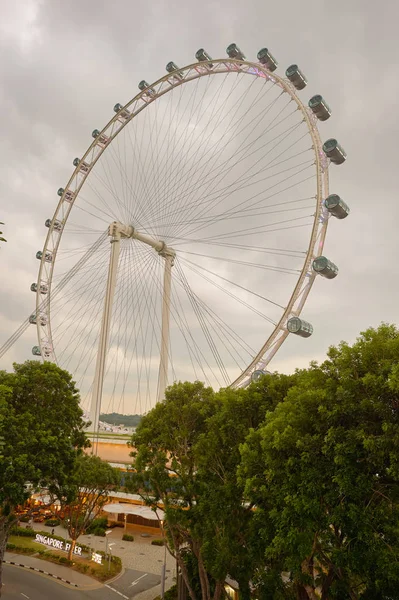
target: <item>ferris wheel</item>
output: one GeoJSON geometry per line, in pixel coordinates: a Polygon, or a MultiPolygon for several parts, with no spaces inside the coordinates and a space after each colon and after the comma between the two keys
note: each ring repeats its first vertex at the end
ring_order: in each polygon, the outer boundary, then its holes
{"type": "Polygon", "coordinates": [[[315,94],[305,105],[298,95],[308,83],[298,65],[290,65],[283,76],[276,75],[277,62],[268,49],[259,50],[256,63],[249,61],[235,43],[227,47],[227,58],[214,59],[202,48],[196,54],[196,63],[181,68],[171,61],[166,66],[166,75],[151,84],[141,80],[138,94],[125,105],[115,104],[114,115],[104,128],[92,131],[93,141],[82,157],[73,159],[74,170],[66,186],[58,190],[59,200],[53,216],[45,222],[48,231],[43,250],[36,255],[40,262],[38,280],[30,287],[36,294],[36,310],[29,321],[37,326],[38,342],[32,352],[71,371],[81,391],[82,400],[97,431],[100,412],[145,412],[163,398],[166,386],[177,380],[200,380],[215,387],[241,387],[260,377],[290,333],[305,338],[311,335],[314,327],[300,315],[317,274],[332,280],[339,272],[335,264],[322,254],[329,217],[345,218],[350,210],[340,196],[329,192],[328,172],[330,163],[343,164],[347,155],[335,138],[322,142],[316,124],[329,118],[332,112],[323,97],[315,94]]]}

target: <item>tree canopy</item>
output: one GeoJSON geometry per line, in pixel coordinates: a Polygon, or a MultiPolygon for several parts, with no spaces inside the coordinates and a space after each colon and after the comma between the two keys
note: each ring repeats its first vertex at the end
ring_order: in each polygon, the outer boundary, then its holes
{"type": "Polygon", "coordinates": [[[139,491],[155,509],[161,501],[165,511],[165,521],[169,550],[176,558],[193,600],[200,594],[203,600],[220,597],[226,576],[230,575],[239,581],[242,595],[249,596],[249,582],[254,573],[255,556],[259,558],[259,548],[251,536],[252,507],[243,497],[244,486],[237,481],[237,467],[240,461],[239,445],[244,442],[251,427],[257,427],[263,420],[267,410],[272,409],[284,396],[295,377],[276,376],[268,387],[261,382],[246,390],[224,390],[216,394],[199,383],[178,383],[168,388],[164,402],[157,405],[142,421],[133,437],[135,474],[133,480],[135,491],[139,491]],[[190,569],[198,574],[199,587],[190,578],[190,569]]]}
{"type": "Polygon", "coordinates": [[[193,600],[217,600],[227,575],[239,581],[241,597],[246,599],[256,586],[256,596],[262,600],[356,600],[399,598],[399,339],[399,332],[393,325],[365,331],[352,346],[345,343],[329,349],[327,360],[320,365],[314,363],[290,376],[268,375],[246,389],[213,391],[199,383],[178,383],[167,389],[165,400],[144,417],[132,439],[134,462],[133,487],[155,508],[161,504],[165,510],[165,528],[170,552],[176,557],[193,600]]]}
{"type": "Polygon", "coordinates": [[[75,469],[76,460],[83,447],[90,445],[84,433],[85,424],[82,418],[83,413],[79,405],[79,395],[70,374],[51,363],[41,363],[37,361],[28,361],[23,364],[15,364],[13,373],[0,372],[0,412],[4,416],[2,434],[4,436],[3,457],[0,462],[0,567],[2,561],[9,531],[15,521],[14,510],[17,505],[24,503],[31,493],[28,483],[34,488],[43,487],[52,490],[55,486],[66,485],[75,469]]]}
{"type": "Polygon", "coordinates": [[[117,426],[132,427],[137,427],[143,417],[140,415],[128,415],[112,412],[114,413],[110,413],[100,414],[100,420],[111,425],[117,426]]]}
{"type": "Polygon", "coordinates": [[[281,571],[289,572],[297,597],[314,599],[397,598],[399,586],[399,469],[399,397],[398,392],[399,334],[395,327],[382,325],[378,330],[368,329],[351,348],[346,342],[329,349],[327,360],[320,366],[314,365],[299,374],[296,385],[289,390],[284,401],[268,414],[263,426],[250,434],[242,450],[241,478],[245,482],[247,497],[257,505],[258,516],[268,526],[260,531],[266,544],[266,560],[278,560],[281,571]]]}
{"type": "Polygon", "coordinates": [[[69,557],[71,560],[77,539],[83,534],[91,521],[97,517],[107,500],[109,492],[118,487],[120,480],[120,475],[118,470],[96,456],[84,454],[77,459],[73,475],[67,486],[61,486],[56,492],[63,508],[67,508],[65,523],[72,542],[69,552],[69,557]]]}

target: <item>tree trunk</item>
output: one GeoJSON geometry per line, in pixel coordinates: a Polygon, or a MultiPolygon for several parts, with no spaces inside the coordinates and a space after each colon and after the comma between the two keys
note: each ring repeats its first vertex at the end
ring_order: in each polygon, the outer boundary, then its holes
{"type": "Polygon", "coordinates": [[[3,566],[4,556],[5,554],[7,542],[12,523],[8,521],[4,516],[0,520],[0,598],[2,594],[2,590],[3,582],[2,584],[3,566]]]}
{"type": "Polygon", "coordinates": [[[198,563],[198,567],[201,587],[202,595],[202,600],[211,600],[211,596],[208,575],[205,568],[202,558],[200,548],[199,550],[197,546],[197,551],[196,553],[193,546],[193,550],[196,556],[198,563]]]}
{"type": "MultiPolygon", "coordinates": [[[[301,565],[301,569],[303,574],[309,575],[313,580],[313,555],[303,561],[301,565]]],[[[314,585],[310,585],[304,584],[303,587],[305,589],[308,596],[309,600],[320,600],[320,595],[316,593],[314,585]]]]}
{"type": "Polygon", "coordinates": [[[189,593],[191,600],[197,600],[195,593],[190,584],[190,581],[188,575],[187,569],[185,563],[177,551],[176,557],[176,561],[180,569],[182,578],[183,579],[189,593]]]}
{"type": "Polygon", "coordinates": [[[224,581],[219,581],[216,583],[215,590],[213,597],[213,600],[220,600],[222,594],[224,581]]]}
{"type": "Polygon", "coordinates": [[[68,552],[68,560],[72,561],[73,559],[73,554],[76,544],[76,540],[72,539],[71,542],[71,546],[68,552]]]}

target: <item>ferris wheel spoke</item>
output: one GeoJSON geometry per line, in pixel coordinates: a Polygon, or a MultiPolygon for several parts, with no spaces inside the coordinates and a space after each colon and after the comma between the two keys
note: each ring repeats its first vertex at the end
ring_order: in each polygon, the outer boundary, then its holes
{"type": "MultiPolygon", "coordinates": [[[[239,297],[234,294],[229,290],[208,277],[202,272],[207,270],[203,267],[198,267],[186,259],[180,258],[181,262],[186,263],[187,268],[188,268],[218,289],[247,308],[273,325],[276,325],[276,321],[272,319],[262,312],[258,310],[253,306],[239,297]]],[[[244,291],[250,291],[249,289],[244,291]]]]}
{"type": "MultiPolygon", "coordinates": [[[[227,195],[231,195],[240,190],[256,185],[271,178],[278,176],[279,174],[291,171],[304,164],[310,166],[314,164],[314,158],[303,163],[294,165],[277,173],[269,174],[259,179],[255,179],[259,174],[263,174],[271,168],[272,161],[263,166],[255,173],[246,176],[240,180],[239,185],[237,180],[231,183],[220,190],[217,190],[217,195],[214,199],[216,192],[212,192],[211,198],[198,202],[197,207],[206,204],[199,216],[206,214],[210,209],[215,207],[215,200],[218,200],[216,206],[220,204],[221,199],[223,200],[227,195]],[[210,200],[213,200],[211,208],[209,206],[210,200]]],[[[232,205],[225,213],[228,214],[236,209],[238,205],[232,205]]],[[[305,150],[298,153],[289,159],[295,158],[309,151],[305,150]]],[[[240,202],[238,206],[244,206],[248,200],[240,202]]],[[[287,161],[285,160],[272,166],[275,168],[280,164],[282,164],[287,161]]],[[[264,188],[263,193],[267,192],[271,188],[264,188]]],[[[226,173],[227,174],[232,170],[232,166],[226,173]]],[[[302,140],[304,136],[301,136],[298,141],[302,140]]],[[[207,197],[207,190],[205,190],[205,197],[207,197]]]]}
{"type": "MultiPolygon", "coordinates": [[[[220,337],[225,339],[224,345],[230,355],[233,359],[236,365],[240,368],[247,363],[248,357],[252,358],[256,353],[232,328],[203,301],[201,299],[191,288],[191,292],[195,298],[197,303],[208,316],[212,328],[216,328],[221,333],[220,337]],[[245,353],[244,357],[237,351],[237,344],[245,353]],[[241,361],[241,364],[238,363],[234,353],[238,356],[241,361]]],[[[184,285],[180,277],[176,280],[184,289],[184,285]]]]}
{"type": "MultiPolygon", "coordinates": [[[[187,144],[191,141],[193,134],[197,131],[201,120],[204,100],[209,89],[209,81],[203,92],[196,104],[199,87],[199,79],[198,79],[190,99],[190,102],[187,103],[187,107],[191,104],[190,114],[188,118],[188,123],[193,123],[192,127],[183,127],[180,136],[175,140],[174,150],[177,150],[172,166],[169,170],[169,182],[173,181],[176,176],[177,178],[177,171],[182,162],[186,159],[187,150],[186,149],[187,144]]],[[[159,217],[161,222],[167,222],[168,216],[167,207],[163,201],[161,204],[161,209],[159,217]]],[[[184,122],[185,113],[183,113],[181,121],[184,122]]],[[[159,189],[159,186],[155,189],[159,189]]]]}
{"type": "MultiPolygon", "coordinates": [[[[224,85],[227,80],[227,74],[222,80],[220,84],[216,89],[214,94],[210,100],[210,104],[214,106],[208,118],[208,123],[211,123],[214,118],[216,107],[215,109],[216,104],[215,104],[214,100],[219,97],[224,85]]],[[[160,176],[164,177],[166,173],[166,168],[163,160],[163,167],[161,172],[160,170],[160,176]]],[[[149,202],[151,205],[154,195],[156,195],[158,190],[153,188],[152,195],[153,196],[149,198],[149,202]]],[[[165,137],[163,142],[159,144],[159,157],[163,149],[164,142],[166,138],[165,137]]],[[[177,163],[173,169],[172,174],[174,176],[176,175],[176,171],[179,167],[177,163]]],[[[195,125],[195,129],[199,128],[200,120],[199,118],[195,125]]],[[[207,87],[203,92],[203,96],[205,97],[207,91],[207,87]]],[[[164,201],[162,203],[165,210],[166,206],[164,201]]],[[[171,124],[169,120],[169,122],[168,132],[171,124]]],[[[150,219],[152,214],[150,211],[149,215],[150,219]]],[[[186,175],[189,176],[190,172],[186,175]]],[[[201,103],[201,109],[202,107],[202,101],[201,103]]],[[[170,96],[173,97],[173,95],[170,96]]]]}
{"type": "MultiPolygon", "coordinates": [[[[100,192],[93,182],[88,182],[88,188],[93,192],[99,202],[107,209],[107,213],[96,205],[91,204],[92,208],[97,208],[99,210],[105,215],[112,220],[118,220],[121,218],[121,214],[117,214],[121,212],[121,205],[118,193],[110,186],[108,181],[106,181],[97,173],[94,174],[99,184],[104,188],[104,192],[109,195],[110,200],[114,200],[116,203],[116,210],[110,206],[108,201],[105,199],[104,194],[100,192]]],[[[83,200],[89,203],[84,197],[83,196],[83,200]]]]}
{"type": "MultiPolygon", "coordinates": [[[[198,182],[201,182],[204,171],[207,165],[212,162],[228,131],[236,127],[240,124],[240,120],[226,129],[228,130],[219,138],[217,142],[208,147],[208,143],[212,138],[214,131],[218,129],[225,120],[233,113],[233,120],[239,110],[240,103],[249,90],[245,90],[235,105],[229,110],[222,109],[223,103],[216,110],[217,104],[215,103],[207,124],[204,128],[202,133],[197,134],[197,127],[194,127],[191,139],[194,150],[190,155],[190,146],[186,151],[177,164],[186,163],[191,165],[187,173],[183,173],[180,168],[180,176],[176,178],[174,185],[170,187],[170,191],[168,196],[163,196],[162,202],[165,209],[177,198],[177,212],[181,208],[186,196],[185,191],[190,181],[192,190],[198,182]],[[204,165],[201,165],[202,154],[209,156],[204,165]],[[177,193],[180,188],[181,193],[177,193]],[[194,167],[196,169],[193,174],[194,167]]],[[[239,85],[239,80],[237,80],[232,87],[226,97],[230,97],[233,92],[239,85]]],[[[218,97],[222,90],[222,86],[218,93],[218,97]]],[[[253,103],[253,106],[256,102],[256,97],[253,103]]]]}
{"type": "Polygon", "coordinates": [[[197,256],[203,258],[209,258],[213,260],[218,261],[227,262],[233,264],[237,264],[248,267],[252,267],[264,270],[276,271],[288,274],[292,274],[297,276],[301,269],[295,269],[282,267],[278,267],[273,265],[266,265],[263,263],[257,263],[234,259],[229,257],[219,256],[214,256],[207,254],[203,254],[195,252],[185,251],[181,251],[182,254],[188,254],[192,256],[197,256]]]}
{"type": "Polygon", "coordinates": [[[269,228],[278,225],[295,222],[301,220],[310,218],[314,215],[308,214],[300,217],[296,217],[289,219],[285,219],[280,221],[276,221],[266,224],[259,226],[237,230],[224,234],[217,236],[215,235],[204,238],[204,241],[221,240],[225,240],[223,239],[241,237],[247,235],[256,235],[259,233],[263,233],[267,232],[269,228]]]}
{"type": "MultiPolygon", "coordinates": [[[[184,174],[185,181],[183,179],[183,172],[174,185],[170,192],[171,199],[163,198],[163,203],[166,209],[176,198],[177,191],[181,188],[185,189],[186,193],[180,193],[179,200],[184,200],[188,193],[192,192],[201,180],[203,171],[211,163],[227,133],[226,132],[214,143],[208,149],[207,144],[212,137],[215,131],[231,114],[235,117],[243,97],[249,92],[245,89],[241,96],[237,101],[236,105],[227,111],[222,103],[218,108],[216,102],[209,116],[209,120],[201,135],[201,133],[194,138],[194,132],[191,138],[194,151],[189,155],[189,147],[183,157],[186,164],[192,164],[184,174]],[[202,159],[203,153],[209,157],[201,167],[198,166],[202,159]],[[187,188],[186,182],[191,182],[193,178],[193,170],[195,174],[194,182],[187,188]]],[[[241,125],[239,119],[229,127],[228,131],[241,125]]],[[[231,95],[238,85],[239,81],[237,80],[227,96],[231,95]]],[[[219,99],[224,81],[215,95],[219,99]]],[[[207,176],[213,172],[212,169],[208,170],[207,176]]],[[[205,110],[203,115],[207,114],[205,110]]],[[[198,128],[196,127],[193,132],[198,128]]]]}
{"type": "MultiPolygon", "coordinates": [[[[231,195],[240,190],[248,187],[257,186],[261,183],[271,178],[277,177],[280,173],[275,173],[269,174],[262,178],[257,179],[257,175],[264,173],[268,166],[267,164],[260,167],[257,172],[235,180],[220,190],[218,189],[216,181],[218,174],[209,182],[207,187],[203,190],[202,195],[203,199],[197,202],[197,208],[202,205],[205,205],[202,211],[198,211],[193,217],[204,215],[222,202],[226,197],[231,195]],[[211,183],[213,184],[213,192],[208,196],[211,183]]],[[[222,172],[222,178],[219,177],[219,182],[230,174],[234,168],[240,164],[241,160],[238,160],[227,169],[222,172]]],[[[311,161],[306,161],[306,166],[310,166],[315,163],[313,158],[311,161]]],[[[294,165],[287,169],[282,171],[282,173],[298,167],[294,165]]],[[[264,194],[270,187],[262,190],[264,194]]],[[[246,204],[243,200],[240,205],[246,204]]],[[[266,153],[263,158],[269,154],[270,153],[266,153]]],[[[231,209],[235,209],[234,205],[231,209]]],[[[269,150],[272,151],[273,147],[269,150]]]]}
{"type": "MultiPolygon", "coordinates": [[[[224,168],[233,157],[226,158],[223,162],[215,161],[222,142],[224,142],[224,151],[229,144],[233,144],[239,136],[245,130],[237,128],[242,124],[240,118],[237,121],[230,125],[219,139],[212,144],[210,148],[203,148],[203,154],[208,158],[199,166],[196,164],[198,155],[201,149],[201,145],[199,143],[192,158],[192,165],[186,175],[186,184],[184,181],[179,187],[183,188],[178,196],[179,200],[184,200],[188,195],[192,195],[204,186],[208,186],[224,172],[224,168]],[[225,138],[230,131],[234,131],[234,135],[226,143],[225,138]],[[191,171],[196,168],[196,177],[192,183],[191,171]],[[205,171],[207,176],[205,181],[203,175],[205,171]],[[191,184],[187,188],[187,181],[191,184]]],[[[240,143],[240,148],[234,152],[234,158],[243,153],[253,145],[254,141],[246,145],[240,143]]],[[[277,99],[273,99],[267,108],[263,110],[263,117],[274,105],[277,99]]],[[[211,129],[205,140],[201,140],[204,146],[215,132],[211,129]]],[[[169,203],[174,201],[178,188],[176,185],[171,192],[173,196],[169,203]]],[[[250,122],[255,124],[259,121],[259,117],[255,115],[250,122]]],[[[229,112],[223,111],[223,120],[228,117],[233,108],[229,112]]],[[[237,101],[237,106],[233,116],[237,114],[240,103],[237,101]]],[[[216,128],[219,122],[215,123],[216,128]]],[[[164,203],[168,204],[165,198],[164,203]]],[[[272,124],[268,124],[270,129],[272,124]]],[[[204,133],[208,132],[205,129],[204,133]]]]}
{"type": "MultiPolygon", "coordinates": [[[[225,179],[245,161],[258,151],[257,149],[249,153],[244,151],[251,148],[256,143],[256,139],[246,146],[241,145],[240,149],[234,152],[234,161],[230,165],[231,158],[227,159],[221,163],[216,159],[216,165],[209,170],[207,168],[211,161],[211,157],[202,167],[201,175],[207,174],[206,178],[202,177],[197,179],[201,184],[196,188],[192,185],[189,187],[186,186],[180,197],[184,200],[189,196],[194,196],[195,200],[192,204],[197,208],[203,204],[214,207],[213,196],[214,192],[223,197],[223,192],[227,195],[231,189],[242,177],[237,177],[235,181],[228,184],[225,188],[219,189],[221,182],[225,179]],[[213,191],[209,195],[209,190],[213,191]]],[[[246,175],[245,180],[254,180],[254,175],[250,176],[246,175]]],[[[234,137],[232,141],[228,141],[224,148],[224,152],[230,143],[234,142],[234,137]]],[[[264,168],[260,168],[258,172],[263,172],[264,168]]]]}
{"type": "MultiPolygon", "coordinates": [[[[286,256],[292,258],[293,256],[302,258],[306,255],[306,251],[303,251],[290,249],[266,247],[252,245],[238,244],[233,244],[233,243],[205,240],[198,238],[178,238],[174,245],[177,246],[179,241],[181,246],[185,243],[196,244],[203,244],[207,246],[213,245],[212,246],[229,248],[233,248],[238,250],[242,249],[246,251],[269,254],[275,256],[286,256]]],[[[178,252],[182,252],[181,248],[178,252]]]]}
{"type": "Polygon", "coordinates": [[[221,358],[215,343],[205,321],[194,295],[182,270],[180,269],[181,280],[199,324],[217,365],[226,384],[228,385],[229,381],[228,374],[221,358]]]}
{"type": "MultiPolygon", "coordinates": [[[[82,324],[85,320],[91,322],[95,326],[99,327],[102,306],[105,292],[104,275],[104,262],[100,266],[100,277],[98,277],[98,285],[93,285],[93,281],[89,281],[79,292],[78,301],[81,297],[86,308],[82,310],[81,304],[77,304],[74,313],[70,314],[67,313],[66,317],[73,317],[75,321],[74,327],[68,326],[67,319],[63,316],[66,322],[67,334],[60,326],[59,336],[67,337],[64,341],[65,347],[64,352],[58,356],[59,360],[63,360],[66,365],[69,365],[72,358],[86,331],[82,324]],[[86,290],[91,288],[91,293],[87,297],[86,290]],[[68,355],[64,355],[66,351],[70,351],[68,355]],[[81,331],[79,335],[76,334],[77,331],[81,331]]],[[[97,271],[94,275],[98,275],[97,271]]]]}

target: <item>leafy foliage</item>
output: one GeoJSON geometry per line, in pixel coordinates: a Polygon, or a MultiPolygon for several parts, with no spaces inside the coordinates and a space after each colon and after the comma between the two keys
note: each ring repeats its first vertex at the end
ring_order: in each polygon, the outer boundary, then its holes
{"type": "Polygon", "coordinates": [[[79,395],[70,374],[51,363],[40,363],[36,361],[28,361],[23,364],[15,364],[13,373],[0,372],[0,411],[3,421],[2,434],[4,438],[3,457],[0,462],[0,568],[10,528],[18,521],[13,511],[16,506],[25,502],[35,487],[43,487],[53,491],[54,486],[64,485],[68,482],[74,470],[77,457],[83,447],[89,445],[84,432],[85,425],[79,403],[79,395]]]}
{"type": "Polygon", "coordinates": [[[399,356],[399,333],[394,327],[382,325],[378,330],[368,329],[352,347],[342,342],[338,348],[330,348],[327,361],[298,374],[296,385],[288,391],[286,399],[268,414],[263,427],[251,433],[242,449],[243,460],[240,471],[248,496],[258,506],[257,519],[264,524],[260,532],[266,544],[266,560],[279,562],[279,569],[290,573],[298,597],[345,600],[351,598],[396,598],[399,587],[399,540],[398,533],[399,505],[399,472],[398,468],[399,428],[399,401],[397,379],[399,356]]]}
{"type": "Polygon", "coordinates": [[[133,477],[134,489],[142,494],[148,503],[155,508],[160,500],[165,508],[165,526],[169,551],[176,557],[193,600],[199,597],[217,599],[222,593],[225,579],[228,574],[239,581],[243,597],[250,595],[249,583],[257,563],[262,557],[259,545],[252,535],[251,525],[253,516],[252,506],[243,498],[244,486],[237,481],[237,467],[240,461],[239,444],[244,442],[249,431],[263,421],[266,411],[272,409],[285,395],[288,388],[293,385],[295,377],[276,376],[266,386],[264,380],[246,390],[224,390],[217,394],[199,383],[177,383],[167,390],[165,400],[144,417],[131,442],[136,449],[134,465],[136,473],[133,477]]]}
{"type": "Polygon", "coordinates": [[[126,415],[118,413],[112,412],[114,413],[100,414],[100,420],[106,423],[113,425],[118,426],[122,425],[126,427],[137,427],[142,419],[142,415],[126,415]]]}
{"type": "Polygon", "coordinates": [[[347,600],[398,599],[399,578],[399,332],[393,325],[365,331],[353,346],[344,343],[330,349],[325,362],[287,376],[273,374],[242,390],[222,390],[216,394],[199,383],[178,383],[167,389],[165,401],[145,416],[132,439],[135,472],[131,484],[155,510],[161,502],[165,510],[164,526],[168,550],[175,556],[192,600],[218,600],[227,574],[239,582],[241,599],[249,598],[254,587],[260,600],[347,600]]]}
{"type": "MultiPolygon", "coordinates": [[[[62,508],[67,509],[67,516],[65,524],[72,542],[68,558],[72,557],[76,541],[85,531],[92,520],[96,518],[107,500],[109,492],[118,486],[120,479],[119,471],[97,456],[84,454],[78,458],[72,481],[65,486],[61,486],[57,491],[57,495],[61,503],[62,508]]],[[[97,525],[93,532],[97,535],[105,535],[105,531],[101,526],[97,525]]]]}

